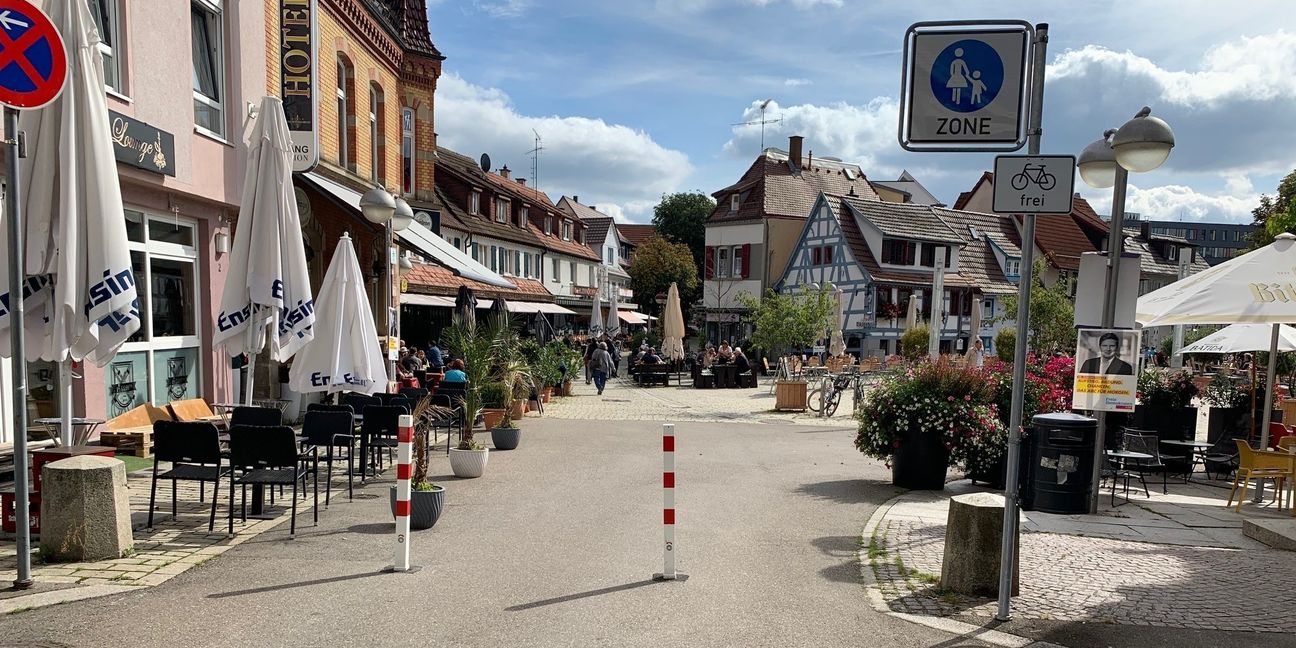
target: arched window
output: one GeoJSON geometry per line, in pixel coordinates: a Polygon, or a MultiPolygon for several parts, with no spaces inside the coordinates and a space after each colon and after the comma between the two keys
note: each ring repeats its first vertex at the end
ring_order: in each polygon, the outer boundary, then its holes
{"type": "Polygon", "coordinates": [[[376,83],[371,83],[370,90],[369,115],[369,126],[371,179],[381,185],[385,184],[385,154],[386,150],[384,133],[386,125],[384,116],[385,108],[385,98],[381,87],[376,83]]]}
{"type": "Polygon", "coordinates": [[[339,53],[337,60],[337,83],[336,91],[338,120],[337,124],[338,154],[338,164],[353,171],[356,167],[355,127],[354,84],[354,67],[345,55],[339,53]]]}
{"type": "Polygon", "coordinates": [[[411,108],[403,108],[401,112],[402,137],[401,142],[401,170],[402,192],[407,195],[414,195],[416,186],[415,167],[415,111],[411,108]]]}

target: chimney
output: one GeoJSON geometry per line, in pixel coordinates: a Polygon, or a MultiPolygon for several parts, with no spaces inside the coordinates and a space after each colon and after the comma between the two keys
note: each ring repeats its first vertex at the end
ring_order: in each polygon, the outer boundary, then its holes
{"type": "Polygon", "coordinates": [[[510,179],[510,170],[506,165],[499,169],[498,173],[502,178],[506,179],[510,179]]]}
{"type": "Polygon", "coordinates": [[[571,198],[573,202],[578,203],[579,203],[579,196],[577,195],[573,195],[571,198]]]}
{"type": "Polygon", "coordinates": [[[521,185],[525,186],[526,184],[526,178],[516,178],[517,182],[521,185]]]}
{"type": "Polygon", "coordinates": [[[588,207],[592,210],[598,211],[597,210],[597,205],[591,205],[588,207]]]}
{"type": "Polygon", "coordinates": [[[789,159],[793,169],[799,171],[802,167],[802,162],[803,136],[794,135],[789,137],[789,159]]]}

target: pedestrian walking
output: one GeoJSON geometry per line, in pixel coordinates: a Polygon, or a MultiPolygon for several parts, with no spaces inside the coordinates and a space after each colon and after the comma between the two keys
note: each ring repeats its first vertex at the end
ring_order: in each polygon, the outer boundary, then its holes
{"type": "Polygon", "coordinates": [[[596,338],[591,337],[584,351],[585,381],[587,385],[591,383],[592,376],[591,361],[592,357],[597,349],[598,342],[596,338]]]}
{"type": "Polygon", "coordinates": [[[613,369],[613,360],[607,349],[607,344],[603,342],[599,342],[595,350],[591,356],[589,364],[593,381],[597,389],[597,394],[602,395],[609,375],[613,369]]]}

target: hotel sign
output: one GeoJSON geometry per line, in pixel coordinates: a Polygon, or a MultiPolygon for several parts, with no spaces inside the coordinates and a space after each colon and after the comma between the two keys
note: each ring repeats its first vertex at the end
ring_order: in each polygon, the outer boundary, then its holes
{"type": "Polygon", "coordinates": [[[174,138],[172,134],[140,121],[110,110],[109,115],[110,128],[116,161],[141,169],[174,177],[176,176],[175,161],[174,138]]]}
{"type": "Polygon", "coordinates": [[[319,158],[317,64],[316,0],[280,0],[280,88],[283,105],[293,145],[293,171],[305,172],[314,168],[319,158]]]}

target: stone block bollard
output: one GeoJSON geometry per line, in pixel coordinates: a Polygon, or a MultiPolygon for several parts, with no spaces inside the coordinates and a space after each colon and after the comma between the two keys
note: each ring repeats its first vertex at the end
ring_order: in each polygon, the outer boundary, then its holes
{"type": "Polygon", "coordinates": [[[97,456],[78,456],[52,462],[42,467],[41,557],[55,561],[92,561],[119,558],[133,547],[132,528],[124,463],[116,459],[97,456]]]}
{"type": "MultiPolygon", "coordinates": [[[[992,493],[972,493],[951,497],[948,515],[940,587],[953,592],[993,597],[998,595],[1004,503],[1004,496],[992,493]]],[[[1014,554],[1011,596],[1019,595],[1019,551],[1014,554]]]]}

